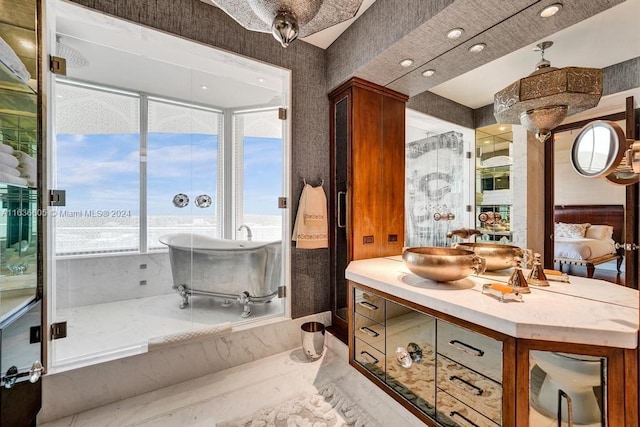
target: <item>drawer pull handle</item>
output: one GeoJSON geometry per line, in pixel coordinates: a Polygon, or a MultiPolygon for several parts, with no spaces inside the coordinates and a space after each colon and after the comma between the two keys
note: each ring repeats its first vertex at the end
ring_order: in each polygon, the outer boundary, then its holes
{"type": "Polygon", "coordinates": [[[484,355],[484,351],[476,348],[470,345],[465,343],[458,340],[452,340],[448,342],[450,345],[459,350],[477,357],[481,357],[484,355]]]}
{"type": "Polygon", "coordinates": [[[360,328],[359,328],[361,332],[365,333],[370,336],[375,338],[376,336],[377,338],[380,334],[374,330],[368,327],[364,326],[360,328]]]}
{"type": "Polygon", "coordinates": [[[449,381],[453,382],[452,384],[466,392],[479,396],[483,395],[484,391],[483,389],[469,382],[458,376],[454,375],[449,377],[449,381]],[[458,385],[458,382],[463,383],[458,385]]]}
{"type": "Polygon", "coordinates": [[[479,426],[457,411],[453,411],[448,415],[453,419],[454,417],[458,417],[465,421],[469,425],[475,427],[479,427],[479,426]]]}
{"type": "Polygon", "coordinates": [[[364,301],[360,301],[362,302],[358,302],[359,305],[369,310],[375,311],[373,310],[378,310],[379,307],[371,303],[364,301]]]}
{"type": "Polygon", "coordinates": [[[369,363],[378,364],[379,362],[380,361],[368,352],[366,351],[361,351],[360,355],[364,357],[362,358],[366,360],[365,361],[369,363]]]}

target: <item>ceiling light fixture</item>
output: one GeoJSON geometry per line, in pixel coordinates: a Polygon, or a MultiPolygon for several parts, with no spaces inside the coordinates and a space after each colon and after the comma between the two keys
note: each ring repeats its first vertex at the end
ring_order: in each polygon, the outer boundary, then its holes
{"type": "Polygon", "coordinates": [[[486,46],[486,44],[482,43],[478,43],[473,45],[468,48],[469,52],[476,53],[483,51],[486,46]]]}
{"type": "Polygon", "coordinates": [[[414,62],[414,60],[412,59],[407,58],[400,61],[399,63],[401,66],[406,68],[407,67],[411,66],[414,62]]]}
{"type": "Polygon", "coordinates": [[[201,89],[206,90],[209,88],[205,85],[201,85],[201,87],[200,85],[201,89]]]}
{"type": "Polygon", "coordinates": [[[298,37],[305,37],[354,17],[361,5],[363,0],[248,0],[244,1],[232,0],[210,0],[217,6],[248,30],[268,33],[270,32],[285,48],[298,37]]]}
{"type": "Polygon", "coordinates": [[[429,77],[433,76],[436,72],[434,69],[428,69],[424,71],[423,70],[422,75],[425,77],[429,77]]]}
{"type": "Polygon", "coordinates": [[[560,3],[556,3],[550,5],[546,7],[541,11],[539,15],[544,18],[548,18],[555,15],[557,13],[562,9],[563,5],[560,3]]]}
{"type": "Polygon", "coordinates": [[[554,44],[550,41],[545,41],[536,45],[541,52],[541,59],[536,66],[536,70],[508,86],[494,95],[494,115],[498,123],[509,124],[520,124],[524,126],[530,131],[536,133],[536,137],[539,141],[543,142],[550,136],[551,130],[560,124],[566,117],[597,106],[602,94],[603,82],[603,74],[602,69],[577,67],[567,67],[559,69],[551,66],[549,61],[544,58],[544,51],[554,44]]]}
{"type": "Polygon", "coordinates": [[[447,38],[452,39],[457,39],[464,33],[464,29],[460,28],[455,28],[446,33],[447,38]]]}

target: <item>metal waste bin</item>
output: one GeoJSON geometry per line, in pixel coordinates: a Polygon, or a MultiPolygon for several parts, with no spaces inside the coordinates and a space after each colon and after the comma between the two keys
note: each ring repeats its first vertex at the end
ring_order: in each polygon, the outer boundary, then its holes
{"type": "Polygon", "coordinates": [[[302,347],[305,354],[308,359],[313,361],[321,357],[324,349],[324,343],[325,327],[323,323],[317,322],[307,322],[301,325],[302,343],[302,347]]]}

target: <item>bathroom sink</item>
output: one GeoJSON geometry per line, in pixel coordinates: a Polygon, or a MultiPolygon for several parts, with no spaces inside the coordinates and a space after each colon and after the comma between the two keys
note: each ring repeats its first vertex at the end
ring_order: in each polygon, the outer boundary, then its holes
{"type": "Polygon", "coordinates": [[[485,270],[485,260],[470,250],[465,249],[442,247],[416,247],[405,249],[402,256],[404,263],[412,273],[424,278],[442,282],[459,280],[473,274],[482,274],[485,270]]]}
{"type": "Polygon", "coordinates": [[[516,246],[494,243],[468,243],[462,242],[460,243],[454,243],[453,247],[460,249],[464,249],[473,251],[477,255],[486,260],[486,271],[496,271],[506,269],[514,266],[516,256],[517,257],[523,258],[526,251],[516,246]]]}

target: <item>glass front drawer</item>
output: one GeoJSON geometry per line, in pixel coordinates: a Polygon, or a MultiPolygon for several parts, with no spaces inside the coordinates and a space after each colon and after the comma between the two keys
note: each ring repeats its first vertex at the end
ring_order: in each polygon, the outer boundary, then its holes
{"type": "Polygon", "coordinates": [[[385,300],[381,297],[368,293],[357,288],[354,288],[354,300],[355,312],[376,322],[383,325],[385,324],[385,300]]]}
{"type": "Polygon", "coordinates": [[[489,419],[462,402],[442,391],[438,389],[437,396],[437,409],[436,420],[442,425],[447,427],[451,426],[472,427],[495,427],[499,425],[489,419]]]}
{"type": "Polygon", "coordinates": [[[438,387],[462,402],[472,407],[476,410],[497,423],[501,423],[502,413],[502,388],[500,384],[457,363],[443,356],[439,355],[437,357],[438,387]]]}
{"type": "Polygon", "coordinates": [[[356,337],[354,340],[354,359],[362,366],[374,375],[384,381],[385,381],[385,355],[356,337]]]}
{"type": "Polygon", "coordinates": [[[437,352],[498,382],[502,384],[502,342],[444,321],[437,320],[437,352]]]}
{"type": "Polygon", "coordinates": [[[354,335],[358,338],[380,351],[380,352],[385,353],[385,326],[382,325],[358,313],[354,313],[354,335]]]}

